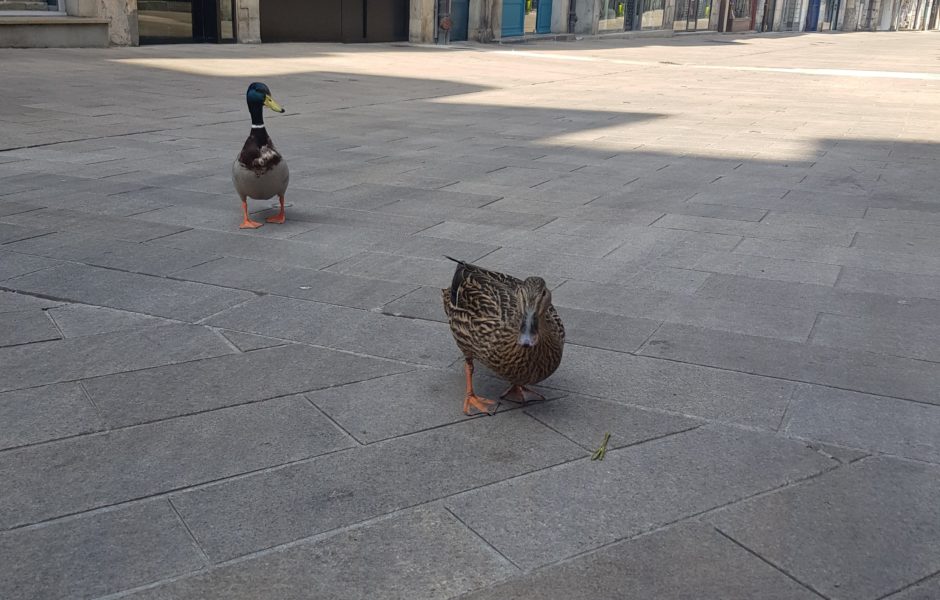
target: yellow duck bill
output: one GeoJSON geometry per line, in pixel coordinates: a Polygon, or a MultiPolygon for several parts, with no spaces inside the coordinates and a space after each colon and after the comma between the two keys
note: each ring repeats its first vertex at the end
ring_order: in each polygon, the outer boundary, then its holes
{"type": "Polygon", "coordinates": [[[278,104],[270,95],[265,95],[264,105],[272,110],[279,113],[284,113],[285,109],[278,104]]]}

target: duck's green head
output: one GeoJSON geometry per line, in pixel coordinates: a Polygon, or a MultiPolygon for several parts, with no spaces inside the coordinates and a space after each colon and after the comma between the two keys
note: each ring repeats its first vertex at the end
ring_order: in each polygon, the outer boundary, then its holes
{"type": "Polygon", "coordinates": [[[266,106],[272,110],[279,113],[285,112],[285,109],[280,106],[273,98],[267,85],[259,82],[255,82],[250,84],[246,94],[247,102],[250,109],[254,107],[260,108],[266,106]]]}

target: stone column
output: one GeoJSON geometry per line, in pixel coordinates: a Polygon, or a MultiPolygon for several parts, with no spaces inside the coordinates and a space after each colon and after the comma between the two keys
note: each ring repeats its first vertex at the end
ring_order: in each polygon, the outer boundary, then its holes
{"type": "Polygon", "coordinates": [[[236,7],[237,29],[237,43],[261,43],[260,24],[260,15],[259,0],[236,0],[236,7]]]}
{"type": "Polygon", "coordinates": [[[570,0],[552,0],[551,32],[559,34],[568,33],[568,16],[570,0]]]}
{"type": "Polygon", "coordinates": [[[592,35],[597,33],[600,13],[599,0],[576,0],[575,8],[577,20],[574,33],[582,35],[592,35]]]}
{"type": "Polygon", "coordinates": [[[486,43],[501,39],[502,0],[470,0],[469,9],[468,36],[470,40],[486,43]]]}
{"type": "Polygon", "coordinates": [[[435,30],[437,25],[434,18],[435,10],[435,0],[410,0],[409,41],[413,43],[422,43],[426,44],[433,43],[435,30]]]}

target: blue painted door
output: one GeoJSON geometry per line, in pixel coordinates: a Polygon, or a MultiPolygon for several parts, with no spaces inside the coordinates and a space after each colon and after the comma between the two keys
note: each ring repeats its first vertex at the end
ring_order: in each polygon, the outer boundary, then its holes
{"type": "Polygon", "coordinates": [[[816,31],[818,21],[820,5],[820,0],[810,0],[807,12],[807,16],[805,26],[805,31],[816,31]]]}
{"type": "Polygon", "coordinates": [[[538,0],[538,5],[536,25],[536,32],[540,34],[551,33],[551,26],[552,0],[538,0]]]}
{"type": "Polygon", "coordinates": [[[525,0],[503,0],[502,29],[502,37],[522,36],[524,32],[525,6],[525,0]]]}
{"type": "Polygon", "coordinates": [[[450,34],[450,41],[466,41],[468,37],[469,7],[469,0],[451,0],[451,12],[452,28],[450,34]]]}

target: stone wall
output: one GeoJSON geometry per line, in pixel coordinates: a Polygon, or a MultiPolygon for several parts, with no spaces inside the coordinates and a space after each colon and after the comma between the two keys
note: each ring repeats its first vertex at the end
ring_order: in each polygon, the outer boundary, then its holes
{"type": "Polygon", "coordinates": [[[237,41],[240,43],[261,43],[260,26],[260,13],[259,0],[237,0],[236,6],[238,23],[237,26],[237,41]]]}
{"type": "Polygon", "coordinates": [[[433,43],[436,25],[434,18],[435,8],[435,0],[410,0],[409,29],[409,41],[413,43],[433,43]]]}
{"type": "Polygon", "coordinates": [[[139,44],[138,15],[137,0],[66,0],[65,5],[66,11],[70,16],[104,18],[109,19],[109,40],[112,45],[126,46],[131,45],[135,46],[139,44]]]}

